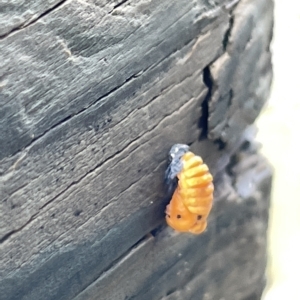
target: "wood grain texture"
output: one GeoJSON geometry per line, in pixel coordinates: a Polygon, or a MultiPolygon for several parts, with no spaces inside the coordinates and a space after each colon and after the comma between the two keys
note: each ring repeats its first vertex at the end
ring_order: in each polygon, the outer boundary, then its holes
{"type": "Polygon", "coordinates": [[[266,264],[265,250],[266,246],[266,222],[268,214],[272,170],[264,159],[248,149],[238,153],[235,158],[236,163],[230,167],[220,180],[216,194],[218,200],[213,210],[208,230],[204,235],[197,237],[187,234],[176,233],[169,228],[164,228],[141,241],[126,255],[77,297],[76,300],[91,299],[203,299],[244,299],[243,297],[257,294],[257,296],[249,299],[259,299],[265,283],[264,271],[266,264]],[[232,181],[236,182],[232,187],[232,181]],[[250,191],[248,185],[252,186],[250,191]]]}
{"type": "MultiPolygon", "coordinates": [[[[147,0],[125,1],[68,0],[64,1],[26,1],[23,7],[13,1],[2,11],[0,41],[0,240],[0,295],[7,299],[72,299],[96,280],[107,280],[103,272],[114,272],[115,264],[125,265],[134,260],[150,245],[155,244],[154,251],[177,240],[164,229],[155,237],[144,238],[147,234],[162,224],[166,202],[163,185],[163,178],[168,150],[175,142],[187,143],[207,161],[214,175],[220,176],[245,137],[245,131],[254,120],[266,99],[272,75],[269,46],[272,26],[272,2],[260,0],[250,1],[175,1],[147,0]]],[[[178,250],[200,241],[185,237],[178,242],[178,250]]],[[[159,277],[162,271],[158,269],[141,278],[155,274],[159,277]]],[[[137,284],[134,293],[142,292],[137,284]]],[[[218,239],[216,234],[208,239],[218,239]]],[[[191,253],[191,261],[197,258],[191,253]]]]}
{"type": "Polygon", "coordinates": [[[226,147],[226,143],[233,144],[239,139],[239,132],[244,128],[253,123],[264,105],[269,93],[269,88],[272,78],[271,58],[269,50],[270,40],[273,28],[273,7],[271,1],[264,1],[256,0],[254,1],[243,1],[236,8],[230,19],[230,28],[226,35],[225,44],[226,51],[210,66],[208,75],[212,85],[211,100],[209,104],[208,132],[210,138],[218,142],[221,148],[226,147]]]}

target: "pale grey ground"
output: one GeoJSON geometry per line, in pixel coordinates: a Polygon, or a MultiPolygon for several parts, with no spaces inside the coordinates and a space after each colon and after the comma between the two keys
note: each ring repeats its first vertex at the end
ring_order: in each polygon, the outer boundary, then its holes
{"type": "Polygon", "coordinates": [[[275,176],[273,190],[269,237],[269,287],[263,300],[275,300],[279,299],[300,300],[299,280],[300,258],[300,220],[299,216],[300,206],[300,168],[299,149],[300,145],[299,138],[300,118],[299,79],[300,61],[299,57],[300,49],[300,1],[289,0],[287,1],[275,0],[275,26],[273,46],[274,78],[272,94],[268,105],[258,121],[259,129],[258,138],[263,145],[262,151],[275,167],[275,176]]]}

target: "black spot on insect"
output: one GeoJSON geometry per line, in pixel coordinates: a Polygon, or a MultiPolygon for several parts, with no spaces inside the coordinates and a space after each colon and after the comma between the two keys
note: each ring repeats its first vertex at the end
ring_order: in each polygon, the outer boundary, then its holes
{"type": "Polygon", "coordinates": [[[170,218],[170,215],[167,215],[168,218],[170,218]]]}
{"type": "Polygon", "coordinates": [[[197,218],[197,220],[201,220],[202,216],[200,215],[198,215],[197,218]]]}
{"type": "Polygon", "coordinates": [[[177,219],[180,219],[181,217],[181,215],[177,215],[177,219]]]}

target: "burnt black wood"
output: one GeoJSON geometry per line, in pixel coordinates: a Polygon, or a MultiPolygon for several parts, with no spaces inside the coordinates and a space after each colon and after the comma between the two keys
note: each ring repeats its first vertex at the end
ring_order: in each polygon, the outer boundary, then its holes
{"type": "Polygon", "coordinates": [[[267,99],[272,78],[270,45],[273,23],[273,5],[271,0],[228,0],[224,1],[152,0],[121,1],[109,0],[91,0],[41,1],[11,2],[0,11],[0,299],[162,299],[259,299],[265,283],[266,234],[272,171],[253,145],[253,123],[267,99]],[[207,232],[199,236],[174,233],[164,222],[164,209],[167,203],[163,181],[169,148],[176,143],[188,143],[194,152],[202,156],[215,177],[215,203],[207,232]]]}

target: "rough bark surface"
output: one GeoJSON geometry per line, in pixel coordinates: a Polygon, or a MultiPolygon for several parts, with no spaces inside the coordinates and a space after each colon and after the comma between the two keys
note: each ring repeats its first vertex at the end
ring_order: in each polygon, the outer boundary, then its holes
{"type": "Polygon", "coordinates": [[[177,299],[259,299],[264,285],[265,239],[272,171],[252,145],[252,125],[267,98],[272,77],[270,46],[273,22],[273,5],[271,0],[188,1],[146,0],[121,1],[107,0],[51,0],[0,3],[0,280],[0,299],[177,299]],[[216,179],[215,204],[207,233],[197,237],[173,232],[164,224],[164,208],[169,199],[165,198],[163,179],[167,154],[171,146],[177,142],[186,143],[207,162],[216,179]]]}

